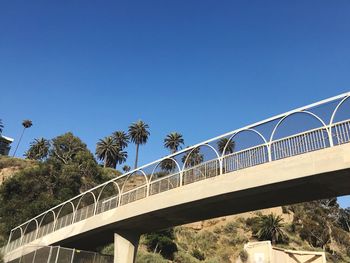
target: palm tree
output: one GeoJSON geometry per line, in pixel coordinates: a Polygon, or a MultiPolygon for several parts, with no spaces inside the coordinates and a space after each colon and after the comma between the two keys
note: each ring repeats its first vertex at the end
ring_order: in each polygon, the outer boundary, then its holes
{"type": "Polygon", "coordinates": [[[136,169],[137,167],[138,161],[139,145],[145,144],[147,141],[150,134],[149,130],[149,126],[141,120],[138,121],[130,125],[128,131],[129,136],[132,142],[136,144],[136,155],[134,168],[136,169]]]}
{"type": "Polygon", "coordinates": [[[131,167],[127,165],[124,165],[122,168],[122,170],[126,173],[130,171],[131,169],[131,167]]]}
{"type": "Polygon", "coordinates": [[[99,159],[104,161],[104,167],[109,167],[113,165],[113,161],[114,163],[116,158],[115,158],[118,154],[119,150],[119,146],[117,144],[111,136],[99,140],[96,146],[96,154],[99,159]]]}
{"type": "Polygon", "coordinates": [[[2,122],[2,119],[0,119],[0,134],[1,136],[4,126],[2,122]]]}
{"type": "Polygon", "coordinates": [[[123,149],[127,147],[130,139],[127,133],[123,131],[114,131],[116,132],[112,133],[112,137],[119,146],[123,149]]]}
{"type": "Polygon", "coordinates": [[[30,143],[30,147],[28,151],[24,154],[28,158],[26,159],[38,160],[42,160],[46,158],[48,154],[50,146],[50,141],[43,138],[39,138],[41,139],[36,139],[32,142],[30,143]]]}
{"type": "Polygon", "coordinates": [[[178,150],[180,146],[184,144],[184,140],[182,134],[175,132],[170,132],[172,133],[168,134],[164,140],[164,147],[170,149],[172,153],[174,153],[178,150]]]}
{"type": "Polygon", "coordinates": [[[116,168],[117,164],[121,164],[125,162],[128,156],[127,152],[122,150],[118,144],[118,149],[114,157],[112,164],[113,168],[117,169],[116,168]]]}
{"type": "Polygon", "coordinates": [[[268,214],[270,215],[263,215],[259,217],[258,225],[259,229],[257,233],[257,237],[261,240],[271,240],[272,244],[274,245],[278,242],[282,242],[285,238],[285,234],[283,230],[283,218],[280,216],[272,214],[268,214]]]}
{"type": "Polygon", "coordinates": [[[233,153],[234,151],[235,146],[235,142],[231,139],[225,138],[221,138],[217,143],[218,149],[221,154],[228,154],[233,153]],[[225,148],[226,145],[226,150],[225,148]],[[224,152],[225,150],[225,153],[224,152]]]}
{"type": "Polygon", "coordinates": [[[28,128],[30,128],[32,125],[32,121],[30,120],[25,120],[22,122],[22,126],[24,127],[21,134],[20,138],[15,149],[13,156],[14,157],[21,141],[25,130],[28,128]]]}

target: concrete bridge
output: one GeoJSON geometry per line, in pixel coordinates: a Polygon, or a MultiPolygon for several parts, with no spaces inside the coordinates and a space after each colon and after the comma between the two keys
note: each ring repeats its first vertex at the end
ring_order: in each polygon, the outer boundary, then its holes
{"type": "Polygon", "coordinates": [[[350,93],[345,93],[271,118],[228,133],[185,149],[115,178],[63,203],[12,229],[8,243],[3,249],[6,261],[10,261],[20,256],[24,248],[30,253],[30,247],[41,245],[58,245],[83,249],[88,249],[115,241],[115,263],[133,262],[140,234],[169,227],[211,218],[282,205],[350,194],[350,125],[350,93]]]}

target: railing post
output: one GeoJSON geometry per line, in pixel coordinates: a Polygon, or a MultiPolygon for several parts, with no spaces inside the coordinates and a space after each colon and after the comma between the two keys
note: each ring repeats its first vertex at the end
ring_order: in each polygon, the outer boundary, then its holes
{"type": "Polygon", "coordinates": [[[332,133],[332,125],[331,123],[328,127],[327,131],[329,138],[330,147],[333,147],[334,145],[334,143],[332,133]]]}
{"type": "Polygon", "coordinates": [[[268,162],[271,162],[272,160],[272,149],[271,145],[272,147],[272,142],[268,142],[267,144],[268,156],[268,162]]]}
{"type": "Polygon", "coordinates": [[[50,249],[47,261],[46,263],[49,263],[52,255],[52,251],[53,247],[51,245],[50,249]]]}
{"type": "Polygon", "coordinates": [[[71,260],[71,262],[69,263],[73,263],[74,262],[75,250],[74,248],[73,250],[71,260]]]}
{"type": "Polygon", "coordinates": [[[9,252],[8,251],[9,245],[11,241],[13,233],[13,231],[11,230],[8,240],[7,244],[5,248],[5,253],[9,252]]]}
{"type": "Polygon", "coordinates": [[[146,197],[148,197],[150,192],[150,183],[152,182],[147,182],[146,189],[146,197]]]}
{"type": "Polygon", "coordinates": [[[179,172],[180,178],[180,182],[179,187],[183,186],[183,171],[181,171],[179,172]]]}
{"type": "Polygon", "coordinates": [[[58,262],[58,259],[60,250],[60,246],[57,247],[57,252],[55,262],[56,263],[58,262]]]}

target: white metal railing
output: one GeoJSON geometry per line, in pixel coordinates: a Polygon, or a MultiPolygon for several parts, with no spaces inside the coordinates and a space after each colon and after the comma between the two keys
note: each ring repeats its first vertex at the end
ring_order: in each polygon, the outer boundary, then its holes
{"type": "Polygon", "coordinates": [[[161,178],[159,178],[150,182],[150,184],[149,195],[153,195],[170,190],[176,188],[180,186],[180,173],[174,173],[176,174],[171,174],[161,178]]]}
{"type": "Polygon", "coordinates": [[[323,127],[315,129],[306,132],[300,133],[296,135],[286,137],[275,141],[271,143],[271,150],[272,160],[276,160],[293,156],[321,149],[328,147],[329,141],[328,134],[328,130],[323,127]]]}
{"type": "Polygon", "coordinates": [[[120,205],[125,205],[129,203],[133,202],[146,197],[147,195],[147,184],[136,187],[138,188],[132,189],[124,193],[123,194],[122,192],[120,205]]]}
{"type": "Polygon", "coordinates": [[[192,183],[206,179],[212,177],[219,175],[220,171],[220,161],[217,159],[213,159],[215,160],[210,160],[199,164],[195,166],[188,168],[187,169],[183,171],[183,183],[184,185],[192,183]]]}
{"type": "Polygon", "coordinates": [[[332,128],[334,129],[335,133],[335,137],[337,141],[337,144],[342,144],[346,143],[350,141],[350,122],[349,120],[345,120],[347,121],[344,121],[334,124],[332,128]]]}
{"type": "MultiPolygon", "coordinates": [[[[310,108],[333,101],[337,99],[341,101],[333,112],[330,123],[319,128],[306,131],[302,133],[296,134],[276,140],[271,139],[263,144],[259,145],[210,160],[189,168],[187,167],[181,169],[177,162],[179,172],[154,180],[148,181],[147,178],[145,184],[134,188],[115,196],[110,197],[100,200],[88,206],[77,209],[72,213],[66,215],[55,219],[55,221],[42,226],[36,231],[30,232],[15,240],[11,240],[8,244],[7,251],[50,233],[64,227],[92,216],[138,200],[153,195],[192,183],[219,175],[254,166],[268,162],[301,154],[348,142],[350,141],[350,120],[333,123],[334,116],[339,107],[350,95],[350,93],[346,93],[314,104],[297,109],[231,132],[185,149],[127,173],[91,189],[41,214],[34,218],[39,218],[49,212],[54,212],[54,210],[78,198],[82,198],[88,192],[92,193],[97,189],[101,189],[108,184],[124,178],[151,165],[156,165],[167,159],[177,159],[173,156],[191,151],[197,147],[203,146],[222,138],[226,138],[234,135],[238,133],[275,120],[279,120],[272,134],[284,118],[295,113],[306,111],[310,108]]],[[[19,226],[23,231],[23,226],[31,222],[32,219],[19,226]]],[[[209,146],[215,151],[213,147],[209,146]]]]}
{"type": "Polygon", "coordinates": [[[78,222],[86,219],[93,216],[94,215],[95,203],[94,203],[84,207],[83,207],[79,209],[75,212],[74,218],[74,222],[78,222]]]}
{"type": "Polygon", "coordinates": [[[102,213],[108,211],[117,207],[118,206],[119,196],[120,195],[113,195],[115,196],[111,196],[98,201],[96,210],[96,214],[102,213]]]}
{"type": "Polygon", "coordinates": [[[268,161],[268,155],[267,144],[262,144],[264,145],[260,145],[229,154],[229,155],[224,156],[223,161],[223,173],[227,173],[257,165],[262,164],[268,161]]]}
{"type": "Polygon", "coordinates": [[[60,216],[57,220],[56,218],[55,231],[65,227],[68,225],[72,224],[74,213],[70,213],[65,215],[61,217],[60,216]]]}

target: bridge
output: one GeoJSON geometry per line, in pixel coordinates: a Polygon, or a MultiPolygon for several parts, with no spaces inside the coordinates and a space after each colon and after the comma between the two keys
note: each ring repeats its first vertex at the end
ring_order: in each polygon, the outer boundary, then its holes
{"type": "MultiPolygon", "coordinates": [[[[48,210],[11,230],[7,245],[2,249],[7,263],[23,254],[24,247],[30,254],[30,247],[41,246],[61,246],[88,249],[115,241],[115,255],[114,262],[122,263],[134,261],[140,235],[147,232],[206,219],[287,204],[350,194],[350,116],[350,92],[293,110],[233,131],[182,150],[112,179],[48,210]]],[[[210,120],[207,125],[221,125],[210,120]]],[[[226,112],[228,122],[231,114],[226,112]]]]}

